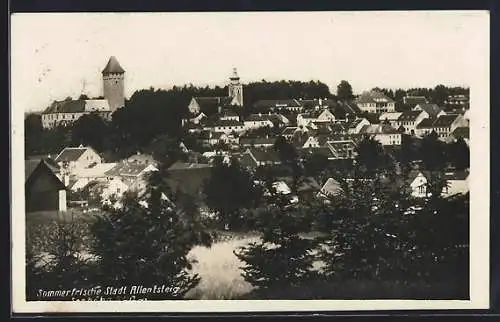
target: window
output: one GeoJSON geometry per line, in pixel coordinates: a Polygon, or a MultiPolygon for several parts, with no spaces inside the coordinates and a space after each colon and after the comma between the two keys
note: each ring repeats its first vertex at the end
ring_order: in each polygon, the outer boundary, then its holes
{"type": "Polygon", "coordinates": [[[418,192],[421,194],[425,193],[425,187],[426,186],[422,185],[418,187],[418,192]]]}

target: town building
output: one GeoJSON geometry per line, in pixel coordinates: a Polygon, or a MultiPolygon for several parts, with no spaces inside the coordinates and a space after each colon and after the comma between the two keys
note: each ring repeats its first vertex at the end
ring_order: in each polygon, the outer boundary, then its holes
{"type": "Polygon", "coordinates": [[[461,127],[468,127],[468,123],[466,119],[460,114],[449,114],[445,115],[441,115],[434,121],[433,125],[433,129],[438,135],[439,139],[444,141],[456,128],[461,127]]]}
{"type": "Polygon", "coordinates": [[[366,136],[372,137],[376,140],[380,142],[384,146],[401,146],[401,140],[402,134],[395,129],[389,125],[383,124],[374,124],[372,125],[366,125],[361,129],[360,134],[366,136]]]}
{"type": "Polygon", "coordinates": [[[103,88],[103,99],[79,99],[75,100],[68,98],[62,101],[55,101],[42,112],[41,117],[43,128],[52,128],[59,125],[65,126],[71,124],[77,120],[82,116],[88,114],[93,113],[97,114],[106,120],[110,120],[113,112],[117,109],[125,106],[125,94],[124,90],[125,70],[121,67],[116,58],[112,55],[102,72],[103,88]]]}
{"type": "Polygon", "coordinates": [[[416,111],[425,111],[428,115],[429,118],[434,119],[438,118],[439,116],[444,115],[446,114],[443,109],[436,104],[418,104],[411,110],[416,111]]]}
{"type": "Polygon", "coordinates": [[[58,176],[60,170],[57,164],[49,160],[43,159],[39,160],[25,160],[25,209],[26,213],[44,211],[53,211],[62,212],[67,210],[66,189],[65,185],[58,176]]]}
{"type": "Polygon", "coordinates": [[[91,147],[78,146],[80,147],[69,147],[65,148],[59,153],[55,159],[55,161],[61,169],[61,171],[64,175],[77,176],[80,170],[91,167],[91,166],[102,163],[102,160],[98,153],[91,147]]]}
{"type": "Polygon", "coordinates": [[[197,117],[201,111],[202,112],[207,115],[211,115],[215,114],[219,112],[223,109],[229,108],[235,106],[239,107],[243,106],[243,86],[240,82],[236,69],[233,69],[233,72],[229,79],[228,90],[228,96],[216,97],[193,97],[188,105],[188,109],[191,115],[197,117]]]}
{"type": "Polygon", "coordinates": [[[406,111],[401,114],[398,118],[395,124],[394,128],[398,128],[404,129],[404,134],[415,135],[416,127],[421,121],[429,117],[426,111],[422,110],[415,110],[413,111],[406,111]]]}
{"type": "Polygon", "coordinates": [[[253,106],[256,110],[263,111],[269,111],[273,112],[282,110],[286,110],[290,112],[300,112],[303,108],[302,104],[298,100],[294,99],[288,99],[284,100],[259,100],[255,102],[253,106]]]}
{"type": "Polygon", "coordinates": [[[427,104],[428,102],[427,98],[424,96],[407,96],[403,97],[403,103],[413,109],[416,105],[423,104],[427,104]]]}
{"type": "Polygon", "coordinates": [[[356,103],[360,110],[364,112],[372,113],[395,112],[395,101],[390,98],[381,92],[373,90],[371,91],[366,91],[359,95],[356,100],[356,103]]]}

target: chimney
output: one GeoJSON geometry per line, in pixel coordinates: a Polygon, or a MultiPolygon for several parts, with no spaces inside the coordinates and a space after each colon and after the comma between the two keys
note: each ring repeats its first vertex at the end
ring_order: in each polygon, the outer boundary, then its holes
{"type": "Polygon", "coordinates": [[[262,113],[259,112],[258,116],[259,114],[259,117],[262,117],[262,113]]]}
{"type": "MultiPolygon", "coordinates": [[[[219,104],[218,109],[218,110],[219,115],[222,111],[222,108],[219,104]]],[[[219,100],[220,102],[220,97],[219,100]]]]}

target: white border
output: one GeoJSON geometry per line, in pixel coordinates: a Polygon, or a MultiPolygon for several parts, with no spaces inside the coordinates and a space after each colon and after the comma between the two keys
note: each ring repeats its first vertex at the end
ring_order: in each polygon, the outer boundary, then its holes
{"type": "MultiPolygon", "coordinates": [[[[24,177],[24,111],[16,107],[16,102],[11,102],[11,120],[12,148],[11,152],[12,178],[11,208],[12,236],[12,309],[14,313],[113,312],[251,312],[302,311],[340,311],[363,310],[419,310],[442,309],[487,309],[489,305],[489,204],[490,197],[489,188],[489,63],[489,11],[468,11],[468,13],[485,14],[484,25],[485,39],[478,49],[482,55],[470,58],[478,62],[474,75],[475,79],[471,83],[470,135],[471,163],[470,190],[471,201],[470,240],[470,301],[434,300],[274,300],[270,301],[262,300],[255,301],[237,300],[154,301],[122,302],[77,302],[55,301],[25,302],[25,256],[24,185],[22,181],[24,177]]],[[[11,62],[11,80],[15,79],[16,62],[11,62]]],[[[12,93],[23,90],[18,88],[12,88],[12,93]]],[[[464,46],[470,45],[465,41],[464,46]]],[[[16,41],[12,38],[11,44],[16,41]]]]}

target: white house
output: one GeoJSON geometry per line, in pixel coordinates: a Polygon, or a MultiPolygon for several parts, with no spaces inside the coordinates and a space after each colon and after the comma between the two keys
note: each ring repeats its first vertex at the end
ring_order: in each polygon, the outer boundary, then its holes
{"type": "Polygon", "coordinates": [[[416,170],[409,172],[409,174],[407,183],[408,182],[410,189],[410,195],[416,198],[424,198],[428,196],[427,191],[427,179],[423,172],[416,170]]]}
{"type": "Polygon", "coordinates": [[[365,134],[363,135],[371,136],[385,146],[397,146],[401,145],[402,134],[395,129],[389,125],[383,124],[375,124],[371,125],[366,125],[360,130],[360,134],[365,134]]]}
{"type": "Polygon", "coordinates": [[[443,190],[443,197],[447,197],[459,194],[466,194],[469,190],[469,171],[468,170],[464,171],[445,172],[445,177],[447,181],[447,186],[443,190]]]}
{"type": "Polygon", "coordinates": [[[445,115],[441,115],[434,121],[433,126],[433,130],[437,133],[440,140],[446,140],[450,134],[454,132],[457,127],[468,127],[468,121],[460,114],[449,114],[445,115]]]}
{"type": "Polygon", "coordinates": [[[90,166],[102,163],[101,158],[95,150],[90,147],[85,147],[82,146],[78,147],[71,147],[65,148],[59,153],[55,159],[56,163],[60,166],[61,170],[64,174],[74,175],[78,176],[78,172],[83,169],[90,167],[90,166]]]}
{"type": "Polygon", "coordinates": [[[404,113],[400,112],[384,112],[386,113],[382,113],[379,117],[379,121],[380,123],[385,122],[389,122],[389,124],[395,128],[397,128],[398,127],[397,122],[398,118],[404,113]]]}
{"type": "Polygon", "coordinates": [[[107,178],[106,172],[113,168],[117,163],[101,163],[89,168],[80,169],[75,175],[76,181],[72,184],[70,188],[72,191],[76,191],[82,189],[89,183],[93,181],[106,181],[108,177],[107,178]]]}
{"type": "Polygon", "coordinates": [[[221,132],[227,134],[234,132],[239,134],[245,131],[245,126],[243,122],[234,120],[217,120],[209,124],[208,124],[203,128],[206,130],[216,132],[221,132]]]}
{"type": "Polygon", "coordinates": [[[264,114],[260,113],[258,114],[252,114],[247,117],[244,121],[244,125],[245,129],[254,129],[264,127],[273,127],[274,125],[272,121],[271,120],[271,115],[269,114],[264,114]]]}
{"type": "Polygon", "coordinates": [[[341,195],[343,192],[343,190],[340,183],[336,180],[332,178],[328,178],[324,185],[323,185],[318,193],[318,197],[324,197],[329,198],[341,195]]]}
{"type": "Polygon", "coordinates": [[[396,124],[395,128],[404,128],[405,134],[414,135],[416,134],[416,128],[419,123],[425,119],[429,118],[429,114],[423,110],[416,110],[412,111],[405,111],[400,115],[395,123],[396,124]]]}
{"type": "Polygon", "coordinates": [[[348,134],[359,134],[361,130],[363,127],[372,124],[365,118],[358,118],[348,124],[347,131],[348,134]]]}
{"type": "Polygon", "coordinates": [[[104,119],[109,120],[111,116],[112,110],[111,110],[107,99],[72,100],[68,99],[63,101],[56,101],[43,112],[41,116],[42,124],[43,128],[52,128],[58,125],[68,125],[78,120],[81,116],[95,112],[99,114],[104,119]]]}
{"type": "Polygon", "coordinates": [[[364,112],[374,113],[393,112],[395,111],[395,101],[390,98],[384,94],[378,91],[373,90],[371,91],[366,91],[359,95],[356,101],[359,108],[364,112]]]}
{"type": "Polygon", "coordinates": [[[327,108],[324,108],[320,110],[307,113],[302,113],[298,115],[296,120],[297,122],[297,126],[302,127],[300,126],[305,127],[309,125],[311,123],[330,123],[335,121],[335,117],[333,113],[327,108]]]}

